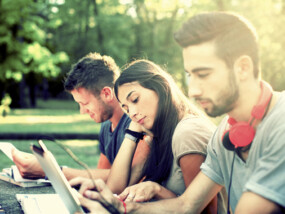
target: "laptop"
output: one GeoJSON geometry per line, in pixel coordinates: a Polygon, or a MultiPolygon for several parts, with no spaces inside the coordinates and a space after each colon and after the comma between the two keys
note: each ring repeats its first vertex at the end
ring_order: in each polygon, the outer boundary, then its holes
{"type": "MultiPolygon", "coordinates": [[[[77,194],[76,190],[72,188],[61,170],[56,160],[52,154],[47,148],[44,144],[42,140],[39,140],[39,147],[35,145],[32,145],[31,148],[32,151],[39,162],[45,173],[59,197],[65,206],[69,213],[76,213],[74,212],[84,213],[84,209],[80,205],[80,203],[76,195],[77,194]]],[[[52,203],[53,204],[51,204],[54,208],[56,205],[52,203]]],[[[48,195],[45,197],[49,197],[48,195]]],[[[44,197],[46,196],[41,196],[44,197]]]]}

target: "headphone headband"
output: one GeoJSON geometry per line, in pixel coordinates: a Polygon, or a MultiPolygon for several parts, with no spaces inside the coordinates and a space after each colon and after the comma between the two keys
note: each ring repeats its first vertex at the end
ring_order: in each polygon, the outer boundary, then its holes
{"type": "Polygon", "coordinates": [[[271,99],[273,94],[271,86],[267,83],[261,80],[260,85],[261,89],[261,93],[258,102],[253,108],[251,112],[251,117],[248,122],[236,122],[234,118],[229,117],[228,122],[231,126],[229,130],[224,133],[222,140],[224,145],[226,149],[231,150],[233,150],[238,147],[244,147],[250,144],[254,138],[255,134],[255,130],[253,126],[257,119],[258,120],[259,120],[263,118],[268,108],[271,99]]]}
{"type": "Polygon", "coordinates": [[[271,99],[273,94],[272,91],[273,91],[271,86],[267,83],[263,81],[260,82],[261,90],[261,95],[260,95],[258,103],[253,107],[251,114],[253,118],[258,119],[262,119],[264,116],[267,109],[269,103],[271,99]]]}

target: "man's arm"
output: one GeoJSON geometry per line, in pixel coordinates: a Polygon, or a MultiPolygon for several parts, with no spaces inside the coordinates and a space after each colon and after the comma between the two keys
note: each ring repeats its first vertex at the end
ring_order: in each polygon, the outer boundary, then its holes
{"type": "MultiPolygon", "coordinates": [[[[27,178],[44,178],[45,174],[36,158],[33,154],[22,152],[16,149],[14,149],[13,151],[12,149],[12,154],[13,160],[16,166],[17,166],[22,177],[27,178]]],[[[85,177],[89,178],[88,172],[85,170],[69,168],[63,168],[63,172],[67,179],[69,180],[73,178],[78,176],[85,177]]],[[[99,178],[105,181],[106,181],[110,171],[109,169],[91,169],[90,171],[95,180],[99,178]]]]}
{"type": "MultiPolygon", "coordinates": [[[[209,178],[201,172],[200,172],[193,181],[183,194],[179,197],[172,199],[167,199],[154,202],[142,203],[136,203],[132,202],[126,203],[126,209],[127,213],[159,213],[157,214],[164,213],[200,213],[217,193],[221,190],[222,186],[214,182],[209,178]]],[[[79,192],[84,196],[86,196],[79,199],[82,205],[89,209],[92,212],[99,212],[98,207],[98,200],[102,203],[106,201],[117,209],[122,213],[124,213],[125,209],[122,203],[115,197],[108,187],[103,181],[99,180],[95,180],[96,186],[98,192],[80,188],[79,192]],[[86,197],[90,198],[89,199],[85,198],[86,197]]]]}
{"type": "MultiPolygon", "coordinates": [[[[81,177],[90,178],[89,174],[88,174],[87,170],[83,169],[77,169],[65,167],[62,170],[64,174],[68,181],[76,177],[81,177]]],[[[88,171],[92,174],[92,178],[95,179],[101,179],[106,182],[107,179],[110,171],[110,169],[91,169],[88,171]]]]}
{"type": "Polygon", "coordinates": [[[100,153],[100,155],[97,166],[97,169],[109,169],[111,168],[111,164],[106,156],[102,153],[100,153]]]}
{"type": "Polygon", "coordinates": [[[128,213],[196,213],[201,213],[201,212],[217,193],[221,190],[222,186],[218,184],[213,181],[208,177],[201,172],[195,177],[195,178],[183,194],[179,197],[173,199],[161,200],[156,202],[144,203],[127,203],[127,209],[128,213]]]}
{"type": "Polygon", "coordinates": [[[258,214],[263,213],[282,213],[282,209],[280,206],[273,202],[264,198],[263,197],[252,192],[246,192],[244,193],[243,193],[237,205],[235,212],[237,214],[242,213],[240,214],[249,213],[254,214],[254,213],[258,214]]]}

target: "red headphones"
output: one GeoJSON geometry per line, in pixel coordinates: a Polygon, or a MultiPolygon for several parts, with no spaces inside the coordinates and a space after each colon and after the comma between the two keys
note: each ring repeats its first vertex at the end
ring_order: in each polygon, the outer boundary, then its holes
{"type": "Polygon", "coordinates": [[[261,88],[261,94],[258,102],[253,108],[251,114],[251,116],[248,122],[236,122],[235,119],[234,119],[230,117],[228,120],[229,125],[231,126],[229,130],[226,130],[224,134],[223,133],[222,141],[225,148],[233,152],[236,148],[240,147],[244,147],[248,145],[253,141],[255,134],[254,123],[258,120],[262,119],[264,116],[266,112],[272,97],[273,92],[271,86],[267,83],[263,81],[260,82],[261,88]]]}

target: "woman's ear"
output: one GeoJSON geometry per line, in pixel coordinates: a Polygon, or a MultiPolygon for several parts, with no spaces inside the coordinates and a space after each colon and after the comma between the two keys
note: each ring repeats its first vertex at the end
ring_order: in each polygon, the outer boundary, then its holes
{"type": "Polygon", "coordinates": [[[248,79],[250,76],[254,77],[254,73],[253,62],[251,58],[247,55],[242,55],[235,61],[234,66],[234,70],[237,76],[241,81],[244,80],[248,79]]]}
{"type": "Polygon", "coordinates": [[[101,91],[101,94],[100,95],[102,100],[109,102],[113,100],[114,98],[114,92],[112,88],[108,87],[104,87],[101,91]]]}

